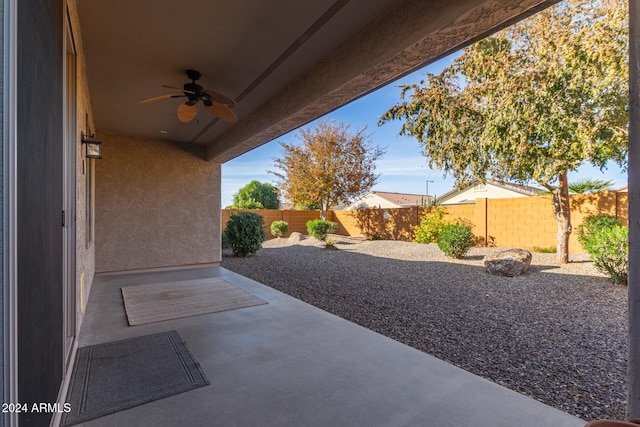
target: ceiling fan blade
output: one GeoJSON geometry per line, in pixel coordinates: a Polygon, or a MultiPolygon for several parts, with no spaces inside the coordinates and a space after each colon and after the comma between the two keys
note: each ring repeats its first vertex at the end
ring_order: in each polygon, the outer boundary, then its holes
{"type": "Polygon", "coordinates": [[[200,108],[200,104],[196,103],[192,105],[188,105],[187,102],[182,103],[178,106],[177,113],[179,121],[183,123],[188,123],[192,121],[196,116],[200,108]]]}
{"type": "Polygon", "coordinates": [[[169,89],[176,90],[185,93],[192,94],[196,94],[196,92],[195,92],[181,88],[176,87],[167,85],[162,85],[162,87],[169,89]]]}
{"type": "Polygon", "coordinates": [[[138,103],[140,104],[157,101],[166,99],[173,98],[183,97],[184,95],[163,95],[159,96],[143,100],[138,103]]]}
{"type": "Polygon", "coordinates": [[[233,111],[226,105],[219,103],[215,102],[210,106],[205,105],[205,107],[212,115],[216,116],[225,121],[232,123],[237,123],[237,117],[233,111]]]}
{"type": "Polygon", "coordinates": [[[217,103],[228,105],[236,105],[236,101],[220,93],[210,90],[203,90],[203,92],[207,94],[211,99],[213,101],[217,103]]]}

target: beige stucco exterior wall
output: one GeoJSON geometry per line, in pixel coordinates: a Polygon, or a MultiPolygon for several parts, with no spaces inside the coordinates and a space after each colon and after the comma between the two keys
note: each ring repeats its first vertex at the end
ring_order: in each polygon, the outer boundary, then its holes
{"type": "Polygon", "coordinates": [[[95,221],[96,261],[96,272],[105,272],[219,263],[221,258],[220,229],[220,199],[221,171],[220,164],[203,160],[203,151],[194,146],[192,152],[183,147],[162,140],[142,139],[108,133],[100,133],[99,137],[103,141],[102,158],[96,162],[96,217],[95,221]]]}
{"type": "Polygon", "coordinates": [[[75,214],[76,240],[75,244],[76,280],[76,330],[80,328],[95,272],[95,248],[94,241],[86,236],[89,231],[88,222],[88,193],[94,190],[86,188],[88,184],[95,181],[87,176],[91,174],[94,179],[94,172],[95,160],[86,159],[84,153],[84,147],[81,141],[81,133],[96,127],[94,127],[82,43],[81,33],[74,0],[68,0],[69,19],[75,48],[76,80],[76,107],[75,136],[76,162],[75,167],[76,185],[75,214]]]}

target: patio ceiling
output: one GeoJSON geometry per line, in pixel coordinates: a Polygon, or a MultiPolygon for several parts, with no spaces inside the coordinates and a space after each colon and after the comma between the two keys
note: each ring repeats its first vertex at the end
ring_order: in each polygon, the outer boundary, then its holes
{"type": "Polygon", "coordinates": [[[206,145],[208,160],[224,162],[278,137],[492,32],[555,2],[551,0],[321,0],[307,1],[285,0],[245,0],[227,1],[195,0],[180,2],[173,0],[81,0],[77,6],[94,119],[97,130],[169,140],[177,143],[206,145]],[[176,109],[180,101],[173,99],[140,105],[139,100],[170,93],[162,84],[181,87],[187,80],[185,69],[195,69],[203,73],[199,84],[237,99],[234,111],[240,120],[233,125],[216,119],[202,109],[197,119],[186,125],[177,120],[176,109]]]}

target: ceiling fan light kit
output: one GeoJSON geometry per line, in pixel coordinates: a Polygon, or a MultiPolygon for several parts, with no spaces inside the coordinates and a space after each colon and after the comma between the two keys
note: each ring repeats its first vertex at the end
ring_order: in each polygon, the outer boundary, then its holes
{"type": "Polygon", "coordinates": [[[195,70],[186,70],[187,77],[192,81],[188,83],[184,83],[183,89],[168,85],[162,85],[166,88],[182,92],[182,95],[172,94],[163,95],[143,100],[139,104],[174,98],[182,98],[186,97],[188,100],[180,104],[177,109],[177,115],[180,122],[185,123],[191,122],[198,114],[200,107],[200,101],[204,105],[206,110],[213,115],[227,122],[233,123],[237,122],[237,117],[230,107],[236,104],[233,99],[217,92],[204,88],[195,82],[201,78],[201,73],[195,70]]]}
{"type": "Polygon", "coordinates": [[[184,123],[188,123],[192,121],[196,117],[200,107],[198,103],[188,101],[179,105],[177,111],[178,118],[180,122],[184,123]]]}

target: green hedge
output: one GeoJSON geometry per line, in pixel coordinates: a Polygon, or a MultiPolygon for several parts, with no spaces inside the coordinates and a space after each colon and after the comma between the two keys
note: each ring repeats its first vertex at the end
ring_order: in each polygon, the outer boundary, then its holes
{"type": "Polygon", "coordinates": [[[321,219],[317,219],[315,220],[309,220],[306,224],[307,231],[309,235],[321,240],[325,240],[328,234],[333,233],[339,228],[337,223],[321,219]]]}
{"type": "Polygon", "coordinates": [[[244,256],[255,253],[261,248],[262,244],[266,237],[266,233],[263,228],[264,222],[262,215],[250,212],[244,212],[231,215],[224,231],[224,240],[236,256],[244,256]]]}
{"type": "Polygon", "coordinates": [[[443,253],[447,256],[455,258],[462,258],[472,245],[473,240],[473,236],[470,226],[459,224],[449,224],[444,227],[440,233],[438,239],[438,246],[443,253]]]}

